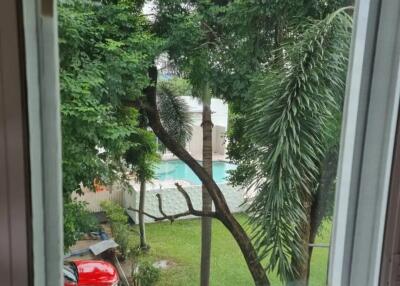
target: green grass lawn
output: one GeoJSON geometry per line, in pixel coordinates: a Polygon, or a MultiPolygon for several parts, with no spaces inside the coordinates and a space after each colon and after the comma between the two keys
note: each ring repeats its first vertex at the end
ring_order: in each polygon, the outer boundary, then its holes
{"type": "MultiPolygon", "coordinates": [[[[196,286],[199,284],[200,240],[200,219],[193,219],[191,220],[183,220],[177,221],[172,224],[167,222],[163,223],[146,224],[147,236],[151,249],[146,258],[152,261],[159,259],[167,259],[176,263],[176,266],[162,272],[161,281],[157,284],[160,286],[196,286]]],[[[211,286],[244,286],[253,285],[251,277],[239,248],[230,234],[219,221],[214,220],[213,225],[212,250],[211,281],[211,286]]],[[[325,285],[328,253],[328,249],[315,249],[313,254],[310,286],[320,286],[325,285]]],[[[327,228],[320,235],[317,242],[327,242],[329,239],[329,232],[327,228]]],[[[272,285],[282,285],[277,277],[273,274],[268,274],[272,285]]],[[[237,215],[238,220],[244,225],[247,218],[243,215],[237,215]]]]}

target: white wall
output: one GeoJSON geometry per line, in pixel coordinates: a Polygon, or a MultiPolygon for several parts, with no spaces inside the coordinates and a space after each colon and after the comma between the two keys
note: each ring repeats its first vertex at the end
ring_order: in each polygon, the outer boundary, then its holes
{"type": "MultiPolygon", "coordinates": [[[[212,121],[215,125],[219,125],[227,128],[228,120],[228,105],[220,99],[212,98],[211,103],[212,121]]],[[[189,106],[189,112],[192,113],[193,123],[195,125],[200,126],[202,119],[202,112],[203,108],[201,104],[198,99],[192,97],[186,96],[182,97],[189,106]]]]}
{"type": "MultiPolygon", "coordinates": [[[[220,155],[225,155],[225,134],[227,129],[228,123],[228,105],[221,100],[220,99],[212,98],[211,102],[212,120],[214,125],[213,130],[213,152],[220,155]]],[[[186,147],[189,152],[196,158],[201,158],[202,152],[202,129],[201,125],[202,121],[202,112],[203,108],[201,102],[197,99],[189,96],[185,96],[181,98],[183,98],[188,105],[190,114],[192,120],[193,128],[193,132],[191,140],[188,143],[186,147]]]]}
{"type": "Polygon", "coordinates": [[[213,152],[218,154],[225,155],[226,137],[226,128],[222,126],[216,125],[215,125],[213,129],[213,152]]]}
{"type": "MultiPolygon", "coordinates": [[[[212,141],[213,153],[221,155],[225,155],[225,140],[226,128],[222,126],[214,125],[212,132],[212,141]]],[[[192,134],[192,138],[188,143],[186,147],[189,152],[197,158],[202,156],[202,138],[203,134],[201,126],[193,126],[192,134]]]]}

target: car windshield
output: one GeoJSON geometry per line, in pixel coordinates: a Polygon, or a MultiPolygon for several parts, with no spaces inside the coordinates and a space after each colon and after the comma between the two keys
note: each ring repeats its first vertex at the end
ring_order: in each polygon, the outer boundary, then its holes
{"type": "Polygon", "coordinates": [[[76,267],[73,263],[67,263],[69,264],[65,264],[64,267],[63,271],[65,279],[75,282],[79,281],[78,280],[78,273],[76,267]]]}

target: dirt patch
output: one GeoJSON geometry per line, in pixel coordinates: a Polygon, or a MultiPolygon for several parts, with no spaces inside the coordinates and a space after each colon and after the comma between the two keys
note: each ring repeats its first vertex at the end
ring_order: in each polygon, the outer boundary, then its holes
{"type": "Polygon", "coordinates": [[[120,262],[120,264],[122,269],[125,275],[128,279],[129,280],[131,280],[131,277],[133,264],[130,260],[126,260],[122,262],[120,262]]]}
{"type": "Polygon", "coordinates": [[[168,260],[160,260],[153,263],[153,265],[154,267],[162,270],[171,268],[177,265],[176,264],[176,263],[172,261],[168,260]]]}

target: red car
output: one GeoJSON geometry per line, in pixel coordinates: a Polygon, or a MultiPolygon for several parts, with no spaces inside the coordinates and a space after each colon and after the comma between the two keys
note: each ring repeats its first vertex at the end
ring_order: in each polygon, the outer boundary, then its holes
{"type": "Polygon", "coordinates": [[[117,271],[113,265],[107,262],[100,260],[78,260],[66,263],[64,266],[64,286],[115,286],[120,285],[117,271]]]}

